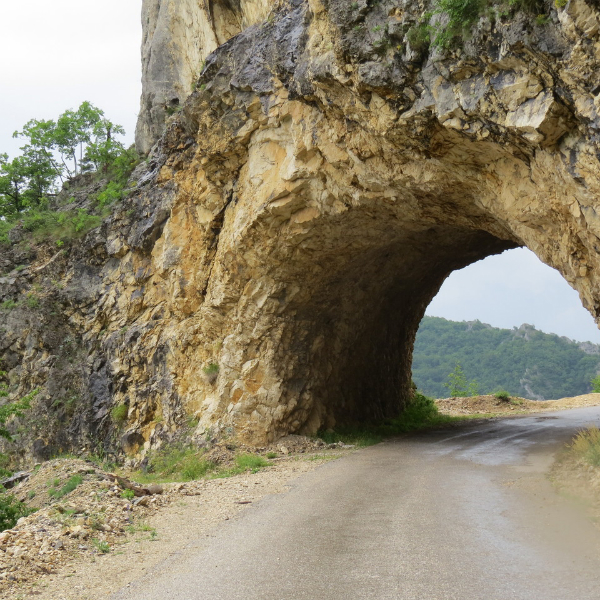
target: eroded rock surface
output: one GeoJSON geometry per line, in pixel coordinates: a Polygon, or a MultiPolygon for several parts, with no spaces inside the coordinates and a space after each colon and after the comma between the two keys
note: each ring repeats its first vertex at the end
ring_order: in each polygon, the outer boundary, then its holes
{"type": "Polygon", "coordinates": [[[166,117],[176,111],[191,92],[203,66],[204,59],[220,45],[250,25],[265,19],[272,5],[264,0],[210,0],[205,2],[200,0],[143,0],[142,17],[143,36],[142,51],[143,92],[141,102],[141,112],[136,133],[136,144],[142,152],[147,153],[162,134],[166,117]]]}
{"type": "MultiPolygon", "coordinates": [[[[198,419],[197,435],[234,434],[257,445],[294,432],[307,433],[342,423],[397,415],[409,395],[412,344],[424,310],[450,272],[492,254],[524,244],[566,278],[596,320],[600,315],[600,239],[599,88],[600,44],[597,5],[573,0],[562,10],[547,4],[548,22],[518,11],[492,20],[484,15],[461,45],[450,51],[411,45],[411,30],[418,26],[427,7],[419,3],[294,0],[279,7],[264,24],[247,27],[208,57],[197,86],[178,113],[167,120],[166,131],[139,176],[137,192],[103,225],[105,260],[94,272],[95,295],[85,314],[71,314],[69,323],[95,343],[112,404],[126,404],[129,413],[120,440],[132,455],[177,430],[189,415],[198,419]]],[[[148,108],[140,121],[152,120],[148,108]]]]}

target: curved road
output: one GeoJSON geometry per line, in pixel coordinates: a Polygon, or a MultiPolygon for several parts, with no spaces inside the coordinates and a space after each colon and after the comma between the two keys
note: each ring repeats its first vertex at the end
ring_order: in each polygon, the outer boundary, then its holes
{"type": "Polygon", "coordinates": [[[582,426],[600,422],[600,407],[476,423],[390,440],[328,464],[300,478],[288,493],[263,499],[234,520],[219,526],[212,537],[199,540],[140,580],[111,597],[115,600],[396,600],[596,600],[600,597],[600,532],[570,503],[556,495],[544,475],[556,451],[582,426]]]}

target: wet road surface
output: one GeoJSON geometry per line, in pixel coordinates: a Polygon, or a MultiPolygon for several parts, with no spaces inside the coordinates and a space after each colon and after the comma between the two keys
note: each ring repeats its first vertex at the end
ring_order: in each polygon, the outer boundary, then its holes
{"type": "Polygon", "coordinates": [[[600,531],[571,503],[555,494],[545,475],[557,450],[581,427],[600,423],[600,406],[477,423],[390,440],[330,463],[298,479],[289,493],[265,498],[237,518],[219,527],[210,538],[200,539],[154,569],[148,576],[111,597],[115,600],[491,600],[600,600],[600,531]]]}

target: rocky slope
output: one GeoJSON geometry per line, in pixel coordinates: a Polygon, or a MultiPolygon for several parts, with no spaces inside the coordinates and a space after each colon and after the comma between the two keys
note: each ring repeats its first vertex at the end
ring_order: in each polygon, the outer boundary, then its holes
{"type": "MultiPolygon", "coordinates": [[[[487,10],[447,49],[424,42],[422,32],[446,22],[425,3],[295,0],[280,4],[264,23],[248,26],[209,55],[194,89],[177,113],[167,119],[165,132],[135,179],[136,189],[127,201],[63,263],[60,256],[43,269],[62,268],[68,300],[60,311],[64,332],[73,332],[82,401],[67,426],[133,455],[180,430],[188,417],[195,417],[197,440],[232,434],[258,445],[289,432],[310,432],[339,423],[395,415],[409,396],[412,344],[426,306],[451,271],[508,248],[525,245],[563,274],[595,318],[600,315],[599,120],[600,98],[596,80],[600,62],[599,11],[596,3],[573,0],[561,8],[540,2],[541,17],[513,6],[487,10]],[[110,409],[123,404],[127,414],[120,430],[110,423],[110,409]]],[[[47,327],[32,319],[22,327],[9,323],[10,343],[3,342],[0,358],[8,365],[16,393],[42,385],[47,403],[54,404],[48,365],[62,355],[47,337],[47,327]]],[[[165,35],[165,62],[186,61],[188,42],[148,13],[156,40],[165,35]]],[[[1,290],[4,299],[19,295],[35,282],[13,271],[1,290]]],[[[215,26],[216,18],[203,15],[185,27],[188,40],[215,26]]],[[[140,127],[158,117],[142,145],[152,143],[162,118],[144,103],[140,127]]],[[[67,382],[58,369],[53,377],[64,387],[67,382]]],[[[206,43],[197,58],[213,47],[206,43]]]]}

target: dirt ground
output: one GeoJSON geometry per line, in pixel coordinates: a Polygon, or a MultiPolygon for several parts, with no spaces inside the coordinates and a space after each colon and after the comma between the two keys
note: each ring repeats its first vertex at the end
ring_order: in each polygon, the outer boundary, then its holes
{"type": "Polygon", "coordinates": [[[95,600],[104,599],[133,580],[150,575],[155,565],[176,555],[178,550],[211,535],[211,530],[225,520],[234,519],[242,511],[266,495],[283,493],[294,479],[326,462],[353,451],[351,447],[336,447],[302,452],[274,459],[269,467],[222,479],[207,479],[182,483],[163,484],[161,493],[132,498],[123,497],[125,488],[109,474],[85,461],[72,459],[54,460],[41,466],[31,479],[12,490],[18,498],[28,497],[42,509],[32,515],[22,518],[15,527],[0,534],[0,599],[17,600],[34,597],[44,600],[95,600]],[[63,499],[53,502],[48,489],[59,489],[74,475],[84,480],[63,499]]]}
{"type": "Polygon", "coordinates": [[[459,397],[435,400],[440,412],[453,416],[480,416],[484,417],[503,416],[511,414],[525,414],[545,411],[562,410],[580,407],[600,405],[600,393],[593,393],[572,397],[557,400],[537,401],[516,397],[511,397],[505,400],[497,398],[493,395],[487,395],[463,398],[459,397]]]}

